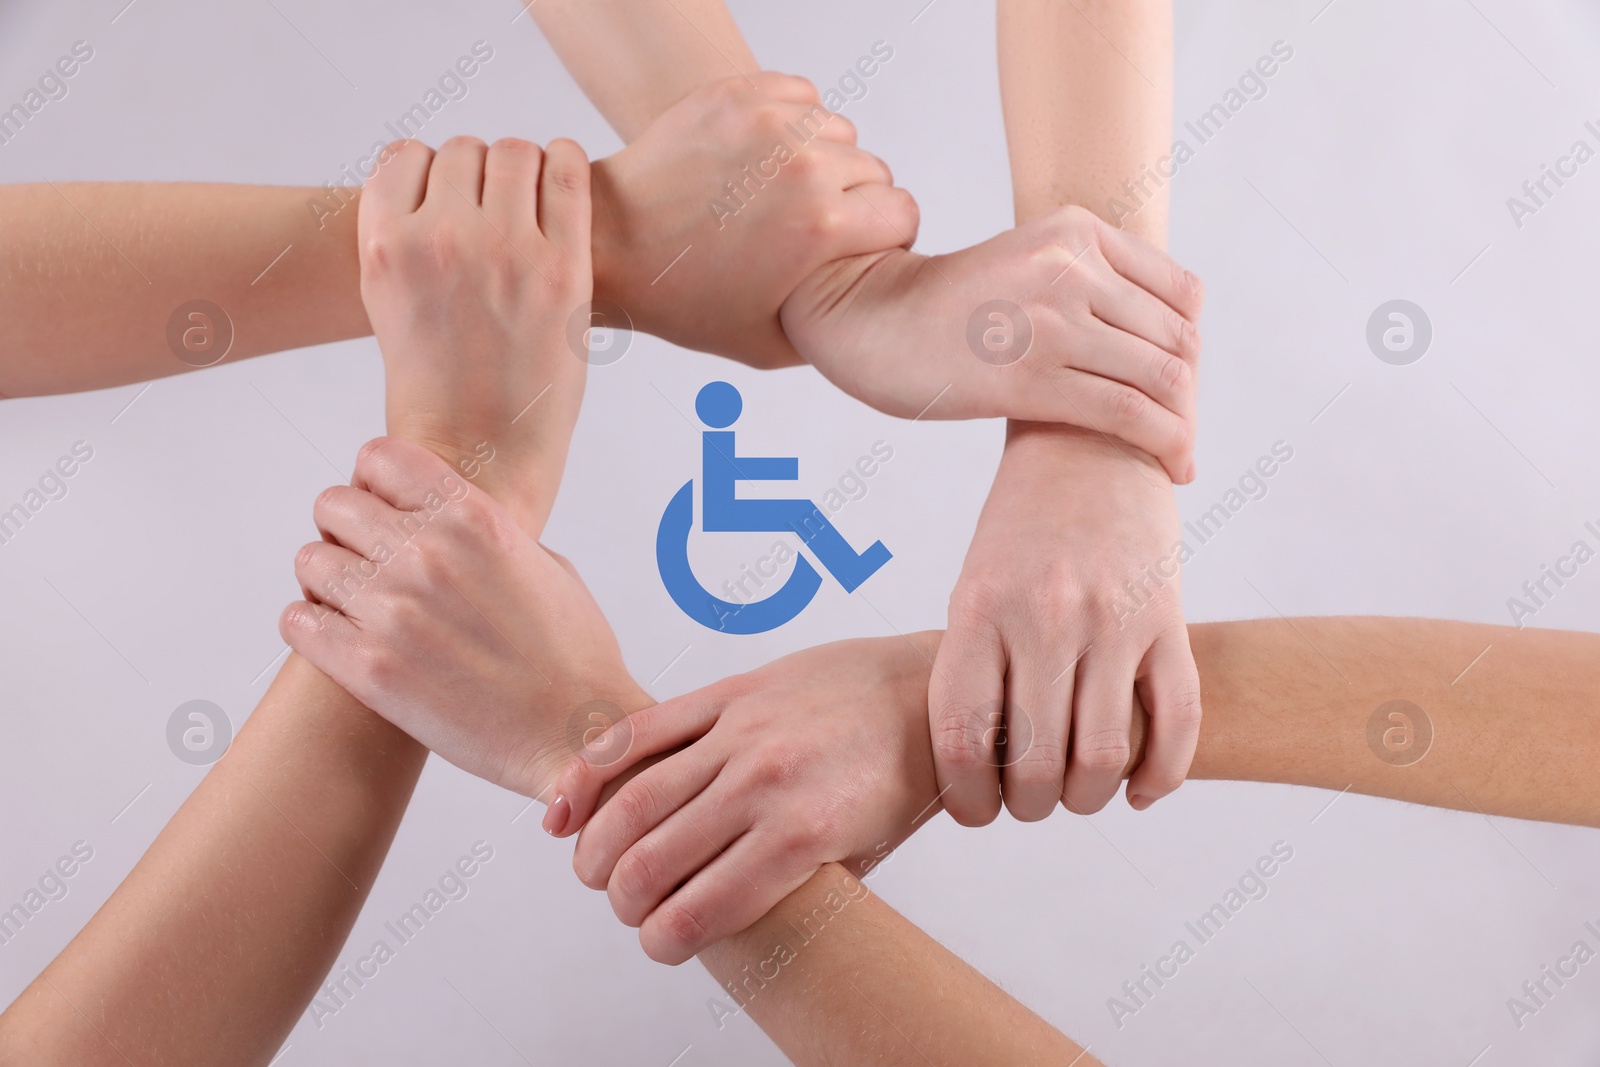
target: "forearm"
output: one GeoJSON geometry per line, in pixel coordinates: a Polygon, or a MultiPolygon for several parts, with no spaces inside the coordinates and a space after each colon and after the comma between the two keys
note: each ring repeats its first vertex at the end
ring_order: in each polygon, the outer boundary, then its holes
{"type": "Polygon", "coordinates": [[[1600,826],[1600,788],[1590,770],[1600,761],[1600,736],[1594,729],[1595,693],[1600,691],[1600,635],[1429,620],[1355,617],[1254,621],[1190,626],[1207,711],[1192,777],[1297,784],[1354,792],[1440,807],[1536,820],[1600,826]],[[1421,712],[1401,708],[1404,719],[1379,715],[1379,709],[1394,700],[1409,701],[1421,712]]]}
{"type": "MultiPolygon", "coordinates": [[[[1159,247],[1165,247],[1168,193],[1163,181],[1149,181],[1147,167],[1162,156],[1171,136],[1172,34],[1170,0],[998,0],[997,23],[1000,81],[1016,220],[1020,224],[1067,205],[1079,205],[1159,247]]],[[[1013,422],[1009,424],[1007,456],[1016,463],[1029,446],[1011,447],[1020,440],[1047,438],[1058,449],[1103,436],[1088,428],[1013,422]]],[[[1161,469],[1145,453],[1128,445],[1121,451],[1162,477],[1161,469]]]]}
{"type": "Polygon", "coordinates": [[[999,70],[1016,217],[1019,224],[1068,204],[1080,205],[1157,245],[1165,245],[1168,192],[1163,182],[1146,180],[1148,171],[1170,146],[1172,81],[1171,0],[998,0],[999,70]],[[1115,205],[1119,202],[1129,210],[1125,216],[1115,205]]]}
{"type": "Polygon", "coordinates": [[[426,758],[423,748],[362,706],[299,658],[292,655],[231,747],[183,805],[115,893],[71,943],[0,1018],[0,1060],[44,1064],[266,1064],[287,1035],[336,958],[379,871],[426,758]]]}
{"type": "Polygon", "coordinates": [[[722,0],[541,0],[527,8],[580,87],[624,140],[630,142],[663,112],[705,83],[734,74],[747,74],[761,69],[722,0]]]}
{"type": "MultiPolygon", "coordinates": [[[[98,389],[165,377],[218,363],[370,335],[372,331],[361,297],[356,222],[361,191],[208,183],[58,183],[0,186],[0,230],[8,237],[0,251],[0,320],[7,323],[7,343],[0,350],[0,398],[49,395],[98,389]],[[206,324],[185,319],[179,309],[198,299],[217,306],[227,318],[206,324]]],[[[622,263],[635,247],[626,229],[648,226],[651,208],[618,182],[616,163],[603,159],[592,163],[595,298],[630,308],[639,330],[652,331],[654,299],[629,287],[638,284],[636,264],[622,263]]]]}
{"type": "Polygon", "coordinates": [[[837,864],[829,864],[744,933],[722,940],[699,957],[726,992],[718,1014],[746,1011],[797,1066],[860,1063],[916,1065],[993,1063],[1093,1067],[1099,1062],[888,906],[837,864]]]}
{"type": "Polygon", "coordinates": [[[6,322],[7,342],[0,354],[0,395],[21,396],[80,391],[163,377],[217,362],[366,335],[370,331],[360,302],[354,202],[335,212],[323,189],[188,183],[54,183],[0,187],[0,229],[8,235],[0,254],[0,318],[6,322]],[[204,322],[186,320],[179,308],[199,299],[220,307],[227,317],[208,335],[204,322]],[[169,327],[176,317],[179,323],[169,343],[169,327]]]}

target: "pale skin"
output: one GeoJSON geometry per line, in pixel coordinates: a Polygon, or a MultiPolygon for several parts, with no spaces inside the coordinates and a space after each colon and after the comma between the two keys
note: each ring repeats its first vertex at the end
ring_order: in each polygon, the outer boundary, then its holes
{"type": "MultiPolygon", "coordinates": [[[[949,638],[942,643],[932,679],[930,705],[940,782],[951,814],[964,825],[988,822],[1004,804],[1017,819],[1040,820],[1060,804],[1077,813],[1096,812],[1115,795],[1130,751],[1129,711],[1135,691],[1151,713],[1151,737],[1143,760],[1127,785],[1128,801],[1141,811],[1179,786],[1190,763],[1200,718],[1200,693],[1185,631],[1177,576],[1144,591],[1140,610],[1131,612],[1125,584],[1168,555],[1177,541],[1178,517],[1169,479],[1152,457],[1113,438],[1114,429],[1090,420],[1088,430],[1012,421],[1000,467],[949,607],[949,638]],[[994,724],[1003,716],[1008,729],[1026,728],[1033,742],[1027,757],[997,768],[994,724]],[[1064,492],[1055,487],[1087,485],[1095,492],[1064,492]]],[[[1125,179],[1162,155],[1170,142],[1172,49],[1170,0],[1001,0],[998,6],[999,68],[1017,219],[1028,220],[1068,202],[1103,212],[1125,179]]],[[[1157,188],[1143,211],[1120,221],[1125,229],[1164,245],[1166,193],[1157,188]]],[[[1194,311],[1202,300],[1198,283],[1185,279],[1194,311]]]]}
{"type": "MultiPolygon", "coordinates": [[[[1013,417],[1102,429],[1159,457],[1173,478],[1189,481],[1194,436],[1193,365],[1198,353],[1199,283],[1151,243],[1103,224],[1089,211],[1061,204],[1059,210],[1032,213],[1018,228],[958,253],[929,257],[895,247],[880,254],[843,258],[808,276],[783,304],[781,320],[799,355],[847,393],[891,415],[932,419],[1013,417]],[[980,358],[968,344],[969,321],[980,306],[999,297],[1022,306],[1035,330],[1032,346],[1021,358],[1003,349],[980,358]]],[[[542,0],[528,8],[573,76],[620,135],[630,138],[697,85],[733,74],[754,77],[759,65],[721,0],[542,0]]],[[[764,193],[755,189],[749,203],[758,206],[764,193]]],[[[877,190],[862,187],[875,204],[877,190]]],[[[726,225],[736,230],[743,212],[726,225]]]]}
{"type": "MultiPolygon", "coordinates": [[[[925,702],[931,660],[943,635],[932,632],[823,645],[638,712],[600,736],[560,774],[550,815],[563,835],[584,827],[573,862],[587,883],[607,888],[618,914],[640,926],[644,950],[660,962],[679,963],[696,952],[723,985],[743,983],[832,891],[854,893],[836,861],[860,877],[941,808],[925,702]],[[764,820],[784,828],[775,866],[762,857],[705,841],[748,840],[764,820]],[[811,718],[807,745],[781,744],[772,723],[800,708],[811,718]],[[731,776],[737,792],[712,793],[722,776],[731,776]]],[[[1190,630],[1209,710],[1198,740],[1193,777],[1306,785],[1495,815],[1600,827],[1600,787],[1588,771],[1600,753],[1600,736],[1587,728],[1600,675],[1600,636],[1417,619],[1307,618],[1193,625],[1190,630]],[[1396,699],[1413,701],[1431,728],[1432,744],[1421,760],[1404,766],[1387,742],[1374,749],[1369,728],[1376,710],[1396,699]]],[[[417,541],[415,561],[395,564],[347,610],[315,627],[290,624],[285,633],[301,652],[384,714],[435,740],[442,756],[534,796],[549,792],[552,759],[523,760],[496,769],[479,752],[558,750],[567,741],[538,698],[542,683],[516,646],[532,654],[548,609],[526,591],[543,582],[570,615],[580,594],[530,553],[543,552],[531,539],[508,546],[496,532],[511,525],[482,515],[439,539],[417,541]]],[[[1002,1062],[1070,1063],[1079,1049],[876,901],[857,896],[835,913],[836,931],[813,941],[749,1002],[749,1011],[796,1063],[974,1061],[965,1050],[1017,1043],[1002,1062]],[[851,995],[847,978],[869,994],[851,995]]],[[[357,524],[380,525],[397,505],[376,489],[351,502],[357,524]]],[[[1121,775],[1135,774],[1148,735],[1146,711],[1130,706],[1134,745],[1121,775]]],[[[445,468],[422,452],[430,466],[409,476],[424,485],[445,468]]],[[[1408,723],[1385,717],[1381,729],[1421,731],[1418,716],[1408,723]]],[[[287,608],[286,621],[306,616],[311,604],[287,608]]]]}
{"type": "MultiPolygon", "coordinates": [[[[168,318],[183,303],[203,298],[225,309],[235,333],[227,361],[367,335],[373,329],[361,301],[356,231],[361,191],[344,189],[336,200],[320,189],[187,183],[68,183],[0,186],[0,223],[8,237],[0,256],[0,315],[8,324],[8,343],[0,354],[0,396],[49,395],[144,381],[193,369],[168,347],[168,318]]],[[[856,147],[848,120],[830,123],[726,233],[718,233],[705,201],[728,172],[769,152],[775,132],[808,115],[818,96],[805,79],[769,73],[710,83],[660,112],[660,122],[626,149],[593,165],[595,298],[624,307],[636,328],[763,367],[798,362],[777,318],[781,303],[805,277],[837,258],[895,247],[917,233],[916,203],[903,190],[871,189],[872,205],[857,191],[890,178],[882,162],[856,147]],[[723,256],[686,257],[663,276],[662,272],[689,242],[710,246],[713,237],[723,256]]]]}
{"type": "MultiPolygon", "coordinates": [[[[1130,259],[1134,247],[1151,249],[1164,240],[1164,206],[1145,209],[1123,231],[1106,225],[1081,206],[1103,204],[1122,178],[1161,154],[1170,127],[1170,12],[1163,0],[1095,4],[1090,15],[1127,55],[1124,59],[1071,6],[1041,2],[1000,6],[1001,72],[1019,228],[984,246],[932,260],[906,251],[842,261],[808,279],[783,306],[785,330],[801,354],[844,390],[895,414],[991,414],[990,389],[1043,400],[1066,417],[1013,406],[1005,454],[950,606],[949,627],[930,694],[939,772],[953,816],[967,825],[991,821],[1004,801],[1018,818],[1042,819],[1061,803],[1078,813],[1099,810],[1115,793],[1130,748],[1128,714],[1135,688],[1153,712],[1153,738],[1128,794],[1135,807],[1146,807],[1182,783],[1199,721],[1199,695],[1175,578],[1159,586],[1125,627],[1118,620],[1125,583],[1170,552],[1179,526],[1171,484],[1192,479],[1193,411],[1193,396],[1202,290],[1197,280],[1167,259],[1130,259]],[[1030,356],[1005,366],[986,363],[965,345],[968,315],[997,295],[1021,306],[1036,331],[1030,356]],[[992,741],[1020,706],[1037,741],[1027,760],[999,770],[992,741]],[[1141,368],[1134,376],[1085,375],[1098,359],[1141,368]],[[921,401],[899,408],[882,398],[890,388],[921,401]],[[1033,272],[1008,275],[997,266],[1031,260],[1033,272]],[[1146,419],[1144,405],[1162,407],[1169,419],[1146,419]],[[1137,279],[1137,293],[1106,281],[1137,279]]],[[[624,137],[700,78],[756,69],[755,59],[720,0],[687,3],[553,0],[530,7],[573,75],[624,137]],[[630,60],[616,64],[618,33],[630,60]]]]}
{"type": "MultiPolygon", "coordinates": [[[[426,749],[365,707],[298,656],[292,655],[237,738],[103,908],[0,1019],[0,1062],[75,1064],[164,1064],[267,1063],[323,980],[370,890],[425,760],[426,749]],[[195,1014],[201,1004],[228,1004],[229,1010],[195,1014]]],[[[428,379],[458,355],[451,344],[495,318],[501,363],[510,368],[531,353],[576,389],[584,366],[548,326],[554,310],[588,297],[590,212],[588,162],[575,144],[557,142],[548,155],[522,142],[498,142],[496,158],[480,143],[461,138],[441,152],[440,180],[427,184],[433,152],[408,145],[377,180],[361,215],[367,241],[361,276],[379,336],[396,335],[384,349],[391,415],[398,430],[407,424],[401,402],[429,389],[428,379]],[[438,304],[431,328],[417,329],[394,308],[446,289],[470,267],[477,271],[483,297],[438,304]],[[449,238],[445,246],[419,244],[417,230],[449,238]],[[517,242],[518,256],[503,253],[506,235],[517,242]]],[[[561,441],[562,448],[499,454],[483,468],[485,484],[516,484],[522,491],[495,515],[537,533],[556,489],[576,404],[546,407],[537,441],[561,441]]],[[[461,420],[451,426],[440,408],[420,413],[436,444],[452,456],[504,431],[502,376],[485,373],[452,397],[461,420]]],[[[388,486],[384,449],[364,451],[353,492],[388,486]]],[[[455,465],[435,458],[442,472],[462,487],[464,512],[487,500],[455,465]]],[[[336,512],[338,491],[319,499],[319,507],[336,512]]],[[[607,679],[621,670],[620,654],[604,666],[607,679]]],[[[579,682],[550,663],[557,682],[579,682]]]]}

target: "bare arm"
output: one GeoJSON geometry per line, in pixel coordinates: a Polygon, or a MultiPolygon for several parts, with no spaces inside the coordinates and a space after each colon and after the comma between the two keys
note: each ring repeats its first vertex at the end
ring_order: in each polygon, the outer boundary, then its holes
{"type": "Polygon", "coordinates": [[[285,1038],[332,965],[376,878],[427,755],[423,747],[358,704],[297,656],[291,657],[228,751],[183,805],[105,906],[0,1017],[0,1062],[79,1065],[265,1063],[285,1038]],[[227,1005],[227,1011],[194,1012],[199,1003],[227,1005]]]}
{"type": "MultiPolygon", "coordinates": [[[[382,719],[297,655],[291,656],[239,736],[107,902],[72,942],[0,1017],[0,1061],[74,1065],[266,1063],[292,1028],[340,950],[378,873],[428,753],[421,745],[382,719]],[[220,1006],[196,1017],[195,1004],[220,1006]]],[[[584,367],[565,350],[563,308],[587,295],[589,280],[589,166],[577,146],[502,146],[486,165],[482,145],[461,140],[444,148],[425,216],[393,207],[418,204],[434,153],[414,144],[385,176],[389,227],[373,234],[368,286],[384,339],[391,426],[409,425],[408,400],[440,392],[428,385],[464,351],[481,362],[450,397],[459,443],[434,436],[428,443],[468,455],[474,440],[505,440],[512,410],[505,378],[559,367],[560,391],[581,394],[584,367]],[[451,276],[471,281],[442,299],[438,277],[414,266],[426,233],[445,240],[451,276]],[[496,239],[479,213],[487,213],[516,238],[521,256],[491,255],[496,239]],[[441,187],[451,179],[466,189],[485,189],[482,208],[456,203],[441,187]],[[424,301],[433,300],[421,325],[405,317],[424,301]],[[534,222],[534,189],[539,189],[544,231],[534,222]]],[[[577,405],[575,396],[548,401],[534,419],[548,421],[539,452],[502,447],[482,484],[538,486],[516,517],[536,537],[559,479],[577,405]]],[[[409,521],[447,526],[446,508],[471,509],[475,500],[454,466],[434,461],[443,473],[408,495],[409,521]]],[[[375,484],[392,477],[396,446],[363,449],[357,478],[375,484]]],[[[326,522],[357,489],[342,486],[318,498],[318,518],[326,522]]],[[[332,538],[300,553],[302,558],[350,552],[332,538]]],[[[440,535],[424,525],[410,547],[440,535]]],[[[306,585],[332,600],[333,584],[306,585]]],[[[426,260],[439,271],[439,245],[426,260]]]]}
{"type": "MultiPolygon", "coordinates": [[[[1312,618],[1199,625],[1190,628],[1208,708],[1192,773],[1194,778],[1294,783],[1476,812],[1600,827],[1600,787],[1590,770],[1600,758],[1594,697],[1600,682],[1600,635],[1527,630],[1418,619],[1312,618]]],[[[747,1011],[797,1065],[866,1062],[917,1065],[935,1063],[1096,1064],[1072,1042],[891,909],[836,863],[827,865],[752,927],[701,952],[700,960],[727,991],[717,1012],[747,1011]]],[[[1136,755],[1146,718],[1136,711],[1136,755]]]]}
{"type": "Polygon", "coordinates": [[[922,1067],[929,1065],[1005,1064],[1009,1067],[1100,1067],[1096,1059],[887,905],[845,869],[829,863],[749,929],[709,948],[699,958],[727,993],[715,1003],[718,1016],[746,1011],[798,1067],[865,1063],[922,1067]]]}
{"type": "MultiPolygon", "coordinates": [[[[0,319],[8,324],[0,358],[0,398],[96,389],[161,377],[222,361],[367,335],[372,330],[360,298],[356,223],[361,191],[192,183],[51,183],[0,187],[0,319]]],[[[594,309],[608,308],[592,324],[650,332],[674,343],[767,367],[798,361],[778,322],[778,309],[799,281],[825,262],[903,243],[915,229],[915,203],[886,184],[873,204],[854,191],[855,183],[888,181],[882,162],[854,147],[846,119],[836,121],[750,205],[728,227],[707,207],[709,194],[771,151],[776,131],[806,119],[818,96],[805,80],[772,72],[711,81],[662,111],[630,147],[593,165],[594,309]]],[[[570,346],[582,345],[582,308],[574,307],[570,346]]],[[[387,167],[393,148],[368,161],[387,167]]]]}
{"type": "Polygon", "coordinates": [[[734,74],[750,74],[761,69],[722,0],[540,0],[527,8],[583,91],[622,138],[630,143],[665,110],[705,83],[734,74]]]}

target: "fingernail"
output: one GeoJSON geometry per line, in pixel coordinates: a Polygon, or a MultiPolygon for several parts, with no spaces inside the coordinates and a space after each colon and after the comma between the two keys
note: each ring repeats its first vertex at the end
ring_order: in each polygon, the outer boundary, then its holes
{"type": "Polygon", "coordinates": [[[542,823],[543,829],[552,836],[558,837],[562,836],[571,817],[571,804],[563,794],[557,794],[547,810],[542,823]]]}
{"type": "Polygon", "coordinates": [[[1134,794],[1129,797],[1129,805],[1138,811],[1143,811],[1149,808],[1154,802],[1152,799],[1142,795],[1134,794]]]}

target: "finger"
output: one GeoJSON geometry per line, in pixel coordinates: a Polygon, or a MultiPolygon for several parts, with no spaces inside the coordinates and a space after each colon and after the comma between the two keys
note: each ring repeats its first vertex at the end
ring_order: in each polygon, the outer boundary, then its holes
{"type": "Polygon", "coordinates": [[[821,144],[813,143],[801,151],[807,154],[814,154],[828,165],[830,174],[839,178],[841,189],[849,189],[859,185],[877,184],[893,186],[893,175],[887,164],[875,155],[853,146],[828,143],[821,144]]]}
{"type": "Polygon", "coordinates": [[[398,438],[380,437],[366,443],[358,453],[352,484],[357,489],[369,490],[390,506],[402,512],[426,510],[436,514],[449,501],[461,499],[471,489],[443,459],[420,444],[398,438]]]}
{"type": "Polygon", "coordinates": [[[1199,278],[1154,245],[1126,231],[1107,225],[1099,227],[1100,247],[1107,261],[1118,273],[1155,296],[1191,322],[1197,322],[1204,305],[1204,288],[1199,278]]]}
{"type": "Polygon", "coordinates": [[[549,240],[560,248],[583,256],[587,265],[590,244],[591,202],[589,162],[582,148],[570,139],[558,139],[550,142],[546,149],[544,170],[539,183],[538,212],[539,228],[549,240]]]}
{"type": "Polygon", "coordinates": [[[693,745],[661,761],[627,782],[593,814],[581,833],[573,857],[573,868],[582,883],[594,889],[606,887],[623,855],[697,797],[716,777],[725,763],[725,753],[714,752],[709,743],[693,745]]]}
{"type": "Polygon", "coordinates": [[[1099,811],[1118,791],[1130,751],[1130,723],[1136,665],[1114,649],[1102,648],[1086,655],[1080,665],[1074,700],[1070,750],[1062,801],[1069,810],[1080,815],[1099,811]]]}
{"type": "Polygon", "coordinates": [[[296,554],[294,571],[307,600],[329,606],[354,619],[348,610],[370,581],[377,577],[378,569],[371,561],[346,548],[323,541],[308,543],[296,554]]]}
{"type": "Polygon", "coordinates": [[[1196,402],[1194,373],[1191,364],[1142,337],[1102,321],[1093,325],[1090,339],[1074,356],[1073,367],[1121,383],[1139,391],[1190,426],[1194,423],[1196,402]]]}
{"type": "Polygon", "coordinates": [[[1138,337],[1180,359],[1192,368],[1198,366],[1201,348],[1199,331],[1193,323],[1160,299],[1120,274],[1100,269],[1110,276],[1093,291],[1090,300],[1090,310],[1098,318],[1112,327],[1138,337]]]}
{"type": "Polygon", "coordinates": [[[457,136],[449,139],[438,149],[428,175],[425,205],[446,211],[469,209],[476,211],[481,207],[487,146],[480,138],[457,136]]]}
{"type": "Polygon", "coordinates": [[[340,545],[368,559],[373,559],[403,515],[374,494],[351,486],[333,486],[320,493],[314,504],[313,519],[318,529],[331,543],[340,545]]]}
{"type": "Polygon", "coordinates": [[[920,225],[920,211],[914,197],[904,189],[886,184],[868,183],[853,187],[845,193],[841,209],[843,219],[838,232],[839,258],[897,248],[909,248],[915,243],[920,225]]]}
{"type": "MultiPolygon", "coordinates": [[[[1051,383],[1054,392],[1063,402],[1064,421],[1118,438],[1158,459],[1172,480],[1180,484],[1187,481],[1192,460],[1193,430],[1182,418],[1153,401],[1141,391],[1111,379],[1066,367],[1051,383]]],[[[1052,398],[1047,395],[1040,398],[1048,404],[1052,398]]]]}
{"type": "Polygon", "coordinates": [[[279,616],[279,635],[293,651],[303,657],[317,669],[342,685],[342,664],[347,660],[350,650],[360,638],[359,630],[350,619],[322,604],[301,600],[289,604],[279,616]]]}
{"type": "Polygon", "coordinates": [[[944,807],[960,825],[982,826],[993,820],[1000,809],[1000,777],[997,765],[996,744],[1003,722],[1002,692],[1007,661],[998,634],[985,622],[959,630],[951,629],[940,643],[931,678],[929,696],[930,725],[936,772],[944,807]]]}
{"type": "Polygon", "coordinates": [[[1187,628],[1181,626],[1156,641],[1147,652],[1138,683],[1139,696],[1150,717],[1144,757],[1128,782],[1128,800],[1139,811],[1176,790],[1186,777],[1196,751],[1201,720],[1200,681],[1188,639],[1187,628]]]}
{"type": "Polygon", "coordinates": [[[831,111],[821,103],[810,103],[788,109],[790,118],[786,126],[802,144],[813,144],[819,141],[839,145],[854,146],[858,139],[858,131],[854,123],[841,113],[831,111]]]}
{"type": "Polygon", "coordinates": [[[762,71],[749,74],[745,80],[760,92],[778,101],[795,104],[814,104],[820,102],[821,97],[814,83],[809,78],[773,71],[762,71]]]}
{"type": "Polygon", "coordinates": [[[730,848],[703,868],[648,916],[640,929],[641,946],[653,961],[671,965],[683,963],[707,946],[750,927],[788,895],[805,883],[818,869],[817,863],[800,860],[781,837],[752,831],[739,838],[730,848]]]}
{"type": "Polygon", "coordinates": [[[538,200],[539,184],[545,153],[538,144],[515,138],[503,138],[490,145],[485,156],[482,202],[484,214],[491,224],[509,239],[514,240],[536,228],[536,205],[538,200]]]}
{"type": "MultiPolygon", "coordinates": [[[[559,826],[547,816],[544,829],[558,837],[567,836],[586,824],[608,785],[643,761],[699,739],[709,731],[721,715],[722,703],[702,692],[681,696],[635,713],[616,723],[567,765],[553,785],[555,799],[565,799],[567,813],[559,826]]],[[[557,810],[554,799],[548,816],[557,810]]]]}
{"type": "Polygon", "coordinates": [[[364,245],[375,227],[415,212],[423,201],[429,169],[434,155],[433,150],[419,141],[406,140],[392,143],[380,153],[380,163],[362,191],[358,219],[358,235],[364,245]]]}
{"type": "Polygon", "coordinates": [[[1026,657],[1012,656],[1007,673],[1005,747],[1002,756],[1002,793],[1006,808],[1017,820],[1030,822],[1049,817],[1061,800],[1069,745],[1075,664],[1071,659],[1059,666],[1044,658],[1043,651],[1026,657]]]}
{"type": "Polygon", "coordinates": [[[732,802],[731,789],[717,790],[714,784],[710,790],[693,798],[625,851],[615,864],[605,888],[615,914],[626,925],[637,928],[658,905],[706,865],[718,857],[749,828],[748,813],[732,802]]]}

